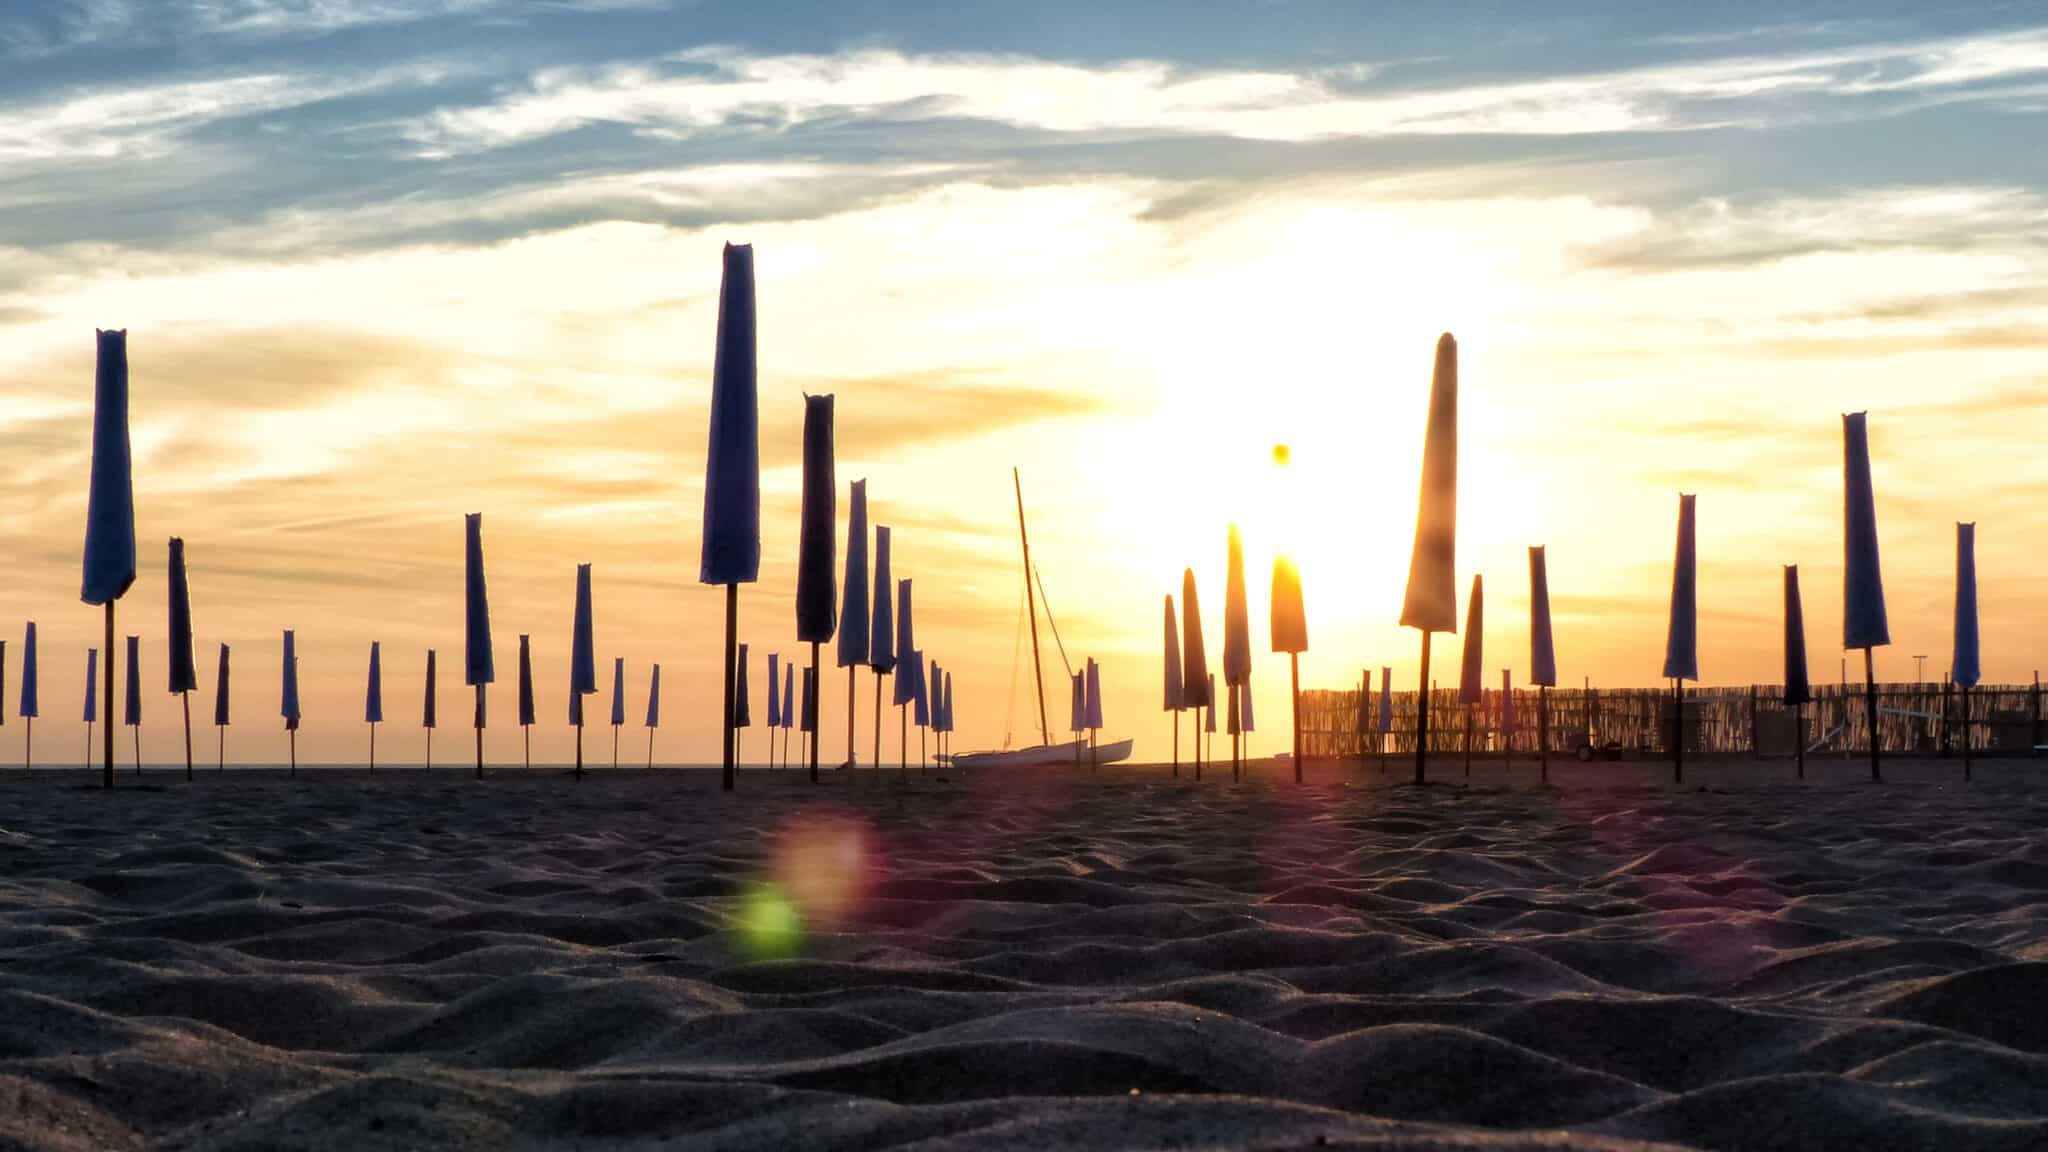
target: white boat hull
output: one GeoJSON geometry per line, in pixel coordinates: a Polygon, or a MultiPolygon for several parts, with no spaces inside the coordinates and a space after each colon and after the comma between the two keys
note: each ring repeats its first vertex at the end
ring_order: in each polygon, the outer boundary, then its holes
{"type": "MultiPolygon", "coordinates": [[[[954,767],[978,769],[1070,766],[1091,761],[1086,741],[1071,741],[1062,744],[1042,745],[1019,749],[958,754],[951,757],[950,762],[954,767]]],[[[1099,744],[1094,753],[1094,764],[1112,764],[1127,760],[1132,753],[1133,741],[1123,741],[1099,744]]]]}

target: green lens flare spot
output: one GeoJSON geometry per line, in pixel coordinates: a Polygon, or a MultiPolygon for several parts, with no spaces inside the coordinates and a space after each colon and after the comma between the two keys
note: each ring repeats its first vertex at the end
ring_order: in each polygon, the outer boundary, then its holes
{"type": "Polygon", "coordinates": [[[739,933],[748,951],[758,958],[777,958],[793,955],[801,946],[803,934],[802,918],[795,904],[775,885],[758,885],[750,890],[743,899],[738,918],[739,933]]]}

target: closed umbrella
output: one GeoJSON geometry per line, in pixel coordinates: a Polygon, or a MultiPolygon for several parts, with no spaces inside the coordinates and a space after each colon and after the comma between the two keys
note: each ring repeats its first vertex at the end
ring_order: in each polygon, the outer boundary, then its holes
{"type": "Polygon", "coordinates": [[[283,643],[281,712],[288,735],[290,748],[290,773],[295,776],[296,766],[296,734],[301,718],[295,642],[295,633],[291,630],[283,630],[283,643]]]}
{"type": "Polygon", "coordinates": [[[1273,569],[1270,610],[1272,651],[1289,654],[1292,713],[1292,755],[1296,782],[1301,783],[1303,754],[1301,733],[1299,671],[1299,654],[1308,650],[1308,636],[1300,575],[1293,561],[1283,555],[1276,555],[1273,569]]]}
{"type": "MultiPolygon", "coordinates": [[[[591,564],[580,564],[578,568],[572,634],[570,717],[576,732],[575,777],[580,780],[584,776],[582,746],[583,712],[582,696],[596,692],[591,580],[591,564]]],[[[728,682],[722,721],[725,732],[726,769],[730,774],[733,750],[731,677],[736,657],[736,649],[728,653],[726,664],[728,682]]],[[[730,627],[727,636],[729,646],[734,643],[730,627]]],[[[737,602],[728,599],[728,608],[737,602]]]]}
{"type": "Polygon", "coordinates": [[[518,721],[522,729],[524,749],[523,756],[524,766],[530,769],[530,729],[536,721],[536,715],[530,646],[530,634],[521,634],[519,638],[518,693],[518,721]]]}
{"type": "MultiPolygon", "coordinates": [[[[614,728],[614,751],[613,764],[615,771],[618,766],[618,755],[619,733],[625,719],[624,686],[624,658],[615,658],[611,713],[611,723],[614,728]]],[[[740,647],[739,658],[741,685],[744,688],[744,663],[746,647],[743,643],[740,647]]],[[[735,727],[740,726],[744,715],[744,704],[736,707],[735,727]]]]}
{"type": "Polygon", "coordinates": [[[654,734],[659,725],[659,708],[661,665],[656,663],[652,666],[645,723],[649,733],[648,768],[652,770],[653,762],[654,734]]]}
{"type": "Polygon", "coordinates": [[[1206,703],[1204,709],[1204,720],[1205,732],[1209,740],[1213,743],[1213,736],[1217,729],[1215,713],[1215,702],[1218,697],[1213,673],[1208,673],[1206,679],[1206,703]]]}
{"type": "Polygon", "coordinates": [[[1803,620],[1803,612],[1797,565],[1786,565],[1783,570],[1784,602],[1784,675],[1783,702],[1795,710],[1795,743],[1798,777],[1804,779],[1804,757],[1806,746],[1806,730],[1803,707],[1811,698],[1803,620]]]}
{"type": "Polygon", "coordinates": [[[755,293],[752,246],[727,244],[724,249],[706,467],[700,582],[726,586],[725,654],[721,724],[723,743],[722,789],[729,791],[735,787],[735,731],[732,725],[737,654],[738,584],[757,582],[760,562],[760,508],[755,293]]]}
{"type": "Polygon", "coordinates": [[[1459,695],[1459,701],[1465,713],[1466,727],[1464,746],[1464,766],[1466,778],[1470,777],[1474,708],[1483,702],[1483,585],[1481,576],[1475,573],[1472,582],[1466,617],[1459,695]]]}
{"type": "Polygon", "coordinates": [[[436,726],[436,650],[430,648],[427,652],[425,671],[425,687],[423,707],[423,724],[426,739],[425,768],[431,771],[431,745],[433,732],[436,726]]]}
{"type": "Polygon", "coordinates": [[[1093,658],[1086,660],[1086,718],[1089,737],[1091,769],[1097,767],[1096,756],[1099,731],[1103,726],[1103,716],[1099,666],[1093,658]]]}
{"type": "Polygon", "coordinates": [[[495,681],[495,670],[490,630],[481,535],[481,513],[470,513],[465,516],[465,684],[474,688],[475,698],[474,722],[476,746],[475,770],[477,780],[484,777],[483,735],[486,722],[485,686],[495,681]]]}
{"type": "Polygon", "coordinates": [[[1354,719],[1357,736],[1357,752],[1362,759],[1372,744],[1371,734],[1373,725],[1372,706],[1372,674],[1369,668],[1361,671],[1361,686],[1354,719]]]}
{"type": "Polygon", "coordinates": [[[920,761],[921,773],[928,769],[928,755],[927,736],[932,719],[932,680],[936,678],[938,667],[935,661],[930,663],[931,674],[927,675],[925,659],[921,651],[916,693],[913,705],[913,721],[920,729],[920,761]]]}
{"type": "MultiPolygon", "coordinates": [[[[88,729],[87,734],[85,763],[90,764],[92,746],[92,731],[97,715],[97,666],[98,650],[89,648],[85,683],[83,717],[88,729]]],[[[4,642],[0,642],[0,663],[4,663],[4,642]]],[[[4,716],[4,706],[0,706],[0,716],[4,716]]]]}
{"type": "Polygon", "coordinates": [[[882,704],[882,677],[891,673],[896,663],[895,628],[893,610],[893,598],[896,594],[891,575],[890,556],[891,528],[879,525],[875,528],[875,563],[872,588],[873,604],[870,629],[869,664],[875,674],[875,730],[873,750],[873,762],[878,772],[881,736],[880,719],[882,704]]]}
{"type": "Polygon", "coordinates": [[[1674,684],[1674,727],[1672,745],[1675,782],[1683,782],[1683,745],[1684,741],[1683,682],[1697,679],[1697,606],[1695,516],[1695,495],[1681,494],[1664,669],[1664,676],[1674,684]]]}
{"type": "MultiPolygon", "coordinates": [[[[737,666],[737,683],[735,695],[735,712],[734,725],[737,732],[751,726],[750,690],[748,669],[749,661],[749,646],[743,642],[739,647],[737,666]]],[[[744,764],[743,750],[736,734],[736,763],[744,764]]]]}
{"type": "Polygon", "coordinates": [[[856,767],[855,701],[855,670],[870,663],[870,589],[868,575],[868,535],[865,479],[851,482],[845,576],[842,587],[837,639],[837,663],[848,670],[848,752],[846,768],[856,767]]]}
{"type": "Polygon", "coordinates": [[[140,645],[139,636],[131,635],[126,637],[127,665],[125,680],[125,723],[133,729],[134,737],[136,774],[141,775],[139,732],[142,708],[140,670],[140,645]]]}
{"type": "Polygon", "coordinates": [[[97,330],[93,443],[81,596],[84,603],[104,605],[106,666],[103,673],[104,705],[102,784],[109,789],[114,785],[113,752],[113,658],[115,631],[115,601],[133,585],[137,569],[131,456],[128,423],[128,367],[125,330],[97,330]]]}
{"type": "Polygon", "coordinates": [[[180,697],[184,728],[187,782],[193,779],[189,693],[196,690],[197,683],[188,582],[183,539],[172,536],[169,542],[168,584],[169,632],[169,691],[180,697]]]}
{"type": "Polygon", "coordinates": [[[219,654],[217,676],[215,719],[219,740],[217,772],[224,772],[225,754],[225,730],[230,721],[230,649],[228,644],[222,642],[219,654]]]}
{"type": "Polygon", "coordinates": [[[26,623],[24,646],[23,669],[18,711],[25,723],[24,764],[25,771],[32,767],[32,733],[33,719],[39,715],[36,627],[34,620],[26,623]]]}
{"type": "Polygon", "coordinates": [[[1182,672],[1182,654],[1177,632],[1176,612],[1172,594],[1164,597],[1164,710],[1173,715],[1173,753],[1172,772],[1177,779],[1179,773],[1179,719],[1186,706],[1186,693],[1182,672]]]}
{"type": "MultiPolygon", "coordinates": [[[[834,471],[833,396],[804,396],[803,469],[797,591],[798,639],[810,643],[813,686],[822,685],[820,658],[821,644],[833,637],[836,625],[836,481],[834,471]]],[[[810,779],[816,783],[820,741],[814,737],[810,746],[810,779]]]]}
{"type": "Polygon", "coordinates": [[[1223,660],[1225,685],[1231,689],[1230,700],[1234,781],[1242,776],[1242,741],[1241,724],[1236,715],[1240,695],[1235,691],[1249,679],[1251,664],[1249,625],[1241,539],[1237,525],[1233,524],[1227,529],[1226,612],[1223,660]]]}
{"type": "Polygon", "coordinates": [[[1418,697],[1415,783],[1422,784],[1426,778],[1430,637],[1433,632],[1456,632],[1455,559],[1457,480],[1457,401],[1458,381],[1456,341],[1450,333],[1442,333],[1436,346],[1414,539],[1400,625],[1417,629],[1422,633],[1418,697]]]}
{"type": "Polygon", "coordinates": [[[1863,649],[1866,678],[1866,707],[1871,777],[1873,781],[1881,780],[1879,715],[1874,675],[1873,648],[1890,644],[1881,573],[1865,412],[1843,415],[1845,454],[1845,499],[1844,650],[1863,649]]]}
{"type": "Polygon", "coordinates": [[[369,727],[369,769],[374,772],[376,767],[375,745],[376,725],[383,721],[381,670],[381,647],[379,642],[373,641],[370,648],[365,710],[365,720],[369,727]]]}
{"type": "Polygon", "coordinates": [[[1974,540],[1975,522],[1959,523],[1957,529],[1955,607],[1951,679],[1962,689],[1964,763],[1966,781],[1972,777],[1972,754],[1970,693],[1980,680],[1979,628],[1974,540]]]}
{"type": "Polygon", "coordinates": [[[949,669],[945,674],[942,684],[943,702],[942,713],[945,738],[945,755],[950,763],[951,736],[954,730],[953,692],[952,675],[949,669]]]}
{"type": "MultiPolygon", "coordinates": [[[[780,695],[780,658],[778,653],[771,653],[768,659],[767,687],[768,691],[766,724],[770,741],[768,764],[772,769],[775,765],[775,743],[777,732],[781,727],[783,707],[780,695]]],[[[879,673],[876,681],[879,689],[879,673]]]]}
{"type": "Polygon", "coordinates": [[[798,715],[794,677],[796,665],[793,660],[784,662],[782,727],[784,734],[784,743],[783,766],[787,768],[788,743],[790,734],[795,728],[798,715]]]}
{"type": "Polygon", "coordinates": [[[1547,577],[1546,550],[1542,545],[1529,548],[1531,600],[1531,683],[1538,687],[1539,755],[1543,782],[1547,782],[1549,728],[1547,704],[1547,690],[1556,684],[1557,678],[1547,577]]]}
{"type": "MultiPolygon", "coordinates": [[[[1195,577],[1190,567],[1184,570],[1181,606],[1182,612],[1182,674],[1186,706],[1207,710],[1213,706],[1213,677],[1209,675],[1200,616],[1195,577]]],[[[1202,777],[1203,753],[1202,735],[1198,732],[1196,736],[1195,761],[1195,780],[1200,781],[1202,777]]],[[[1208,731],[1214,732],[1213,718],[1208,718],[1208,731]]]]}
{"type": "Polygon", "coordinates": [[[895,650],[900,666],[894,685],[893,702],[899,709],[900,744],[899,773],[907,773],[908,706],[914,702],[919,668],[912,656],[915,650],[912,610],[912,581],[907,578],[897,582],[897,596],[895,650]]]}

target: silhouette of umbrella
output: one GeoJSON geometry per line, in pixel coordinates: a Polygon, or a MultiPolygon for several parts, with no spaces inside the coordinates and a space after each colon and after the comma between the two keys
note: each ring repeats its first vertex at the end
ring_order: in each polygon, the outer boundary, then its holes
{"type": "Polygon", "coordinates": [[[921,670],[914,640],[911,579],[906,578],[897,582],[897,594],[895,651],[900,667],[894,683],[893,702],[899,709],[900,742],[899,773],[907,773],[907,749],[908,707],[914,702],[917,679],[921,670]]]}
{"type": "Polygon", "coordinates": [[[376,725],[383,721],[381,670],[381,644],[373,640],[370,649],[365,710],[365,719],[370,731],[369,769],[374,772],[376,767],[375,743],[376,725]]]}
{"type": "Polygon", "coordinates": [[[35,621],[28,621],[25,631],[22,680],[18,710],[25,723],[24,766],[25,770],[32,768],[32,731],[33,719],[39,715],[39,691],[37,665],[37,634],[35,621]]]}
{"type": "Polygon", "coordinates": [[[1456,341],[1450,333],[1443,333],[1437,341],[1423,457],[1415,535],[1400,624],[1422,632],[1414,783],[1423,784],[1426,778],[1430,637],[1433,632],[1456,633],[1455,560],[1457,481],[1457,401],[1458,381],[1456,341]]]}
{"type": "MultiPolygon", "coordinates": [[[[835,635],[837,590],[835,580],[836,486],[833,443],[833,396],[806,396],[803,438],[803,472],[797,591],[798,639],[810,643],[813,686],[822,684],[820,653],[822,643],[835,635]]],[[[814,737],[810,746],[810,778],[816,783],[820,740],[814,737]]]]}
{"type": "Polygon", "coordinates": [[[647,767],[651,770],[653,763],[654,733],[659,725],[659,707],[661,667],[659,663],[652,664],[645,724],[649,733],[649,742],[647,767]]]}
{"type": "MultiPolygon", "coordinates": [[[[126,638],[127,666],[125,681],[125,723],[134,730],[136,774],[140,775],[141,770],[139,736],[142,708],[140,670],[140,645],[139,636],[129,634],[126,638]]],[[[33,643],[29,647],[33,652],[33,643]]]]}
{"type": "Polygon", "coordinates": [[[806,667],[803,671],[803,687],[800,720],[801,731],[815,744],[818,728],[816,706],[816,669],[806,667]]]}
{"type": "Polygon", "coordinates": [[[1784,600],[1784,675],[1783,702],[1795,710],[1795,743],[1798,777],[1804,779],[1804,759],[1806,744],[1804,705],[1811,700],[1798,565],[1786,565],[1783,570],[1784,600]]]}
{"type": "Polygon", "coordinates": [[[1233,524],[1227,529],[1226,612],[1223,660],[1225,685],[1231,689],[1230,704],[1234,780],[1242,778],[1242,755],[1241,723],[1236,714],[1238,707],[1238,693],[1234,691],[1248,680],[1251,668],[1249,629],[1241,537],[1237,526],[1233,524]]]}
{"type": "Polygon", "coordinates": [[[729,791],[735,787],[735,731],[732,725],[738,622],[738,584],[757,582],[761,562],[755,292],[752,246],[727,244],[724,249],[710,417],[700,573],[700,583],[726,585],[724,705],[721,724],[724,744],[722,788],[729,791]]]}
{"type": "MultiPolygon", "coordinates": [[[[768,659],[768,672],[767,727],[769,731],[770,744],[768,761],[771,768],[775,766],[775,739],[777,730],[781,728],[783,709],[780,693],[780,659],[778,653],[771,653],[768,659]]],[[[879,673],[876,682],[879,690],[879,673]]]]}
{"type": "Polygon", "coordinates": [[[848,534],[837,638],[837,663],[848,670],[848,711],[847,715],[848,749],[846,768],[853,769],[857,763],[855,722],[855,682],[857,669],[870,663],[870,595],[868,575],[868,535],[865,479],[851,482],[848,534]]]}
{"type": "Polygon", "coordinates": [[[1086,686],[1086,719],[1089,737],[1091,768],[1096,767],[1096,754],[1099,731],[1103,726],[1103,715],[1099,666],[1093,658],[1089,658],[1085,664],[1086,686]]]}
{"type": "Polygon", "coordinates": [[[935,718],[932,683],[937,679],[939,668],[935,660],[929,663],[930,673],[926,672],[923,654],[921,652],[916,693],[913,705],[913,721],[920,729],[920,760],[921,772],[928,769],[928,753],[927,738],[932,723],[935,718]]]}
{"type": "Polygon", "coordinates": [[[1697,595],[1695,523],[1695,495],[1681,494],[1663,676],[1673,681],[1674,721],[1672,747],[1675,782],[1683,782],[1684,706],[1683,685],[1686,680],[1697,680],[1697,595]]]}
{"type": "Polygon", "coordinates": [[[530,730],[536,719],[530,647],[530,634],[521,634],[519,638],[518,691],[518,721],[522,729],[524,748],[523,759],[525,767],[530,769],[530,730]]]}
{"type": "Polygon", "coordinates": [[[197,675],[194,657],[191,612],[183,539],[173,536],[169,542],[168,581],[169,637],[169,692],[180,696],[183,719],[187,782],[193,779],[189,693],[197,689],[197,675]]]}
{"type": "Polygon", "coordinates": [[[1183,681],[1181,649],[1177,633],[1176,611],[1172,594],[1164,597],[1164,710],[1172,714],[1173,742],[1172,772],[1177,779],[1179,772],[1179,719],[1186,706],[1186,689],[1183,681]]]}
{"type": "MultiPolygon", "coordinates": [[[[85,763],[90,764],[92,747],[92,731],[97,715],[97,674],[98,650],[89,647],[85,683],[83,717],[88,729],[87,734],[85,763]]],[[[4,665],[4,642],[0,642],[0,665],[4,665]]],[[[0,704],[0,716],[4,716],[4,704],[0,704]]]]}
{"type": "Polygon", "coordinates": [[[465,684],[475,689],[474,723],[476,746],[475,770],[477,780],[484,777],[483,733],[486,723],[485,685],[494,682],[495,676],[481,539],[481,513],[470,513],[465,515],[465,684]]]}
{"type": "Polygon", "coordinates": [[[941,723],[941,730],[944,735],[941,754],[950,764],[951,735],[954,729],[953,695],[952,674],[948,669],[940,683],[940,694],[943,702],[940,709],[941,723]]]}
{"type": "MultiPolygon", "coordinates": [[[[570,720],[576,731],[575,777],[580,780],[583,776],[582,730],[584,721],[582,696],[596,692],[591,579],[591,564],[578,565],[572,636],[570,703],[570,720]]],[[[728,773],[733,749],[731,678],[737,649],[729,652],[726,662],[728,681],[722,722],[725,732],[728,773]]],[[[730,628],[727,643],[733,643],[730,628]]]]}
{"type": "Polygon", "coordinates": [[[892,582],[890,559],[891,528],[878,525],[875,529],[875,562],[872,593],[873,601],[869,642],[869,665],[875,672],[875,731],[873,749],[873,763],[878,773],[881,736],[880,719],[882,704],[882,677],[892,672],[896,664],[895,627],[893,609],[894,586],[892,582]]]}
{"type": "Polygon", "coordinates": [[[137,571],[131,455],[128,422],[128,369],[125,330],[97,330],[93,443],[81,598],[84,603],[104,605],[106,664],[102,783],[109,790],[114,784],[113,755],[113,649],[115,633],[115,603],[133,584],[137,571]]]}
{"type": "Polygon", "coordinates": [[[1957,528],[1955,607],[1951,678],[1962,690],[1964,763],[1966,781],[1972,776],[1971,691],[1980,681],[1979,629],[1975,556],[1975,522],[1958,522],[1957,528]]]}
{"type": "Polygon", "coordinates": [[[283,641],[281,712],[289,738],[291,774],[295,776],[296,764],[296,734],[301,718],[295,635],[292,630],[283,630],[283,641]]]}
{"type": "MultiPolygon", "coordinates": [[[[1208,710],[1213,708],[1214,694],[1213,677],[1209,673],[1205,650],[1195,578],[1191,568],[1184,570],[1181,606],[1182,612],[1182,643],[1183,657],[1181,670],[1186,706],[1208,710]]],[[[1195,762],[1195,780],[1201,781],[1204,757],[1202,737],[1199,731],[1196,735],[1195,762]]],[[[1208,731],[1214,732],[1213,717],[1207,717],[1208,731]]]]}
{"type": "Polygon", "coordinates": [[[1547,783],[1549,731],[1547,691],[1556,685],[1557,678],[1547,577],[1546,549],[1542,546],[1529,547],[1529,562],[1531,597],[1531,684],[1538,687],[1538,741],[1542,780],[1547,783]]]}
{"type": "Polygon", "coordinates": [[[1881,780],[1879,716],[1874,675],[1873,648],[1890,644],[1881,573],[1865,414],[1861,412],[1843,415],[1845,453],[1844,476],[1845,508],[1844,649],[1863,649],[1866,675],[1866,708],[1870,742],[1869,750],[1872,781],[1881,780]]]}
{"type": "Polygon", "coordinates": [[[748,671],[749,647],[745,642],[739,645],[737,664],[737,683],[735,693],[735,710],[734,725],[736,732],[736,763],[744,763],[743,750],[738,739],[738,731],[751,726],[750,692],[748,671]]]}
{"type": "Polygon", "coordinates": [[[430,648],[427,652],[425,672],[425,686],[423,710],[423,722],[426,738],[425,768],[431,771],[431,744],[433,732],[436,727],[436,650],[430,648]]]}
{"type": "MultiPolygon", "coordinates": [[[[219,740],[217,772],[224,772],[225,754],[225,730],[230,721],[230,647],[223,642],[220,646],[217,677],[215,719],[219,740]]],[[[108,657],[111,662],[111,652],[108,657]]]]}
{"type": "Polygon", "coordinates": [[[1290,660],[1290,686],[1292,710],[1292,755],[1296,783],[1302,780],[1302,753],[1300,711],[1299,654],[1308,650],[1308,636],[1300,575],[1292,560],[1283,555],[1275,555],[1270,602],[1270,618],[1272,651],[1288,653],[1290,660]]]}
{"type": "Polygon", "coordinates": [[[794,661],[786,661],[784,665],[782,726],[784,734],[784,767],[787,767],[788,746],[789,734],[794,730],[798,714],[794,676],[796,666],[794,661]]]}
{"type": "MultiPolygon", "coordinates": [[[[613,768],[618,768],[618,754],[619,732],[625,720],[624,685],[624,658],[615,658],[613,690],[611,705],[611,724],[614,728],[614,747],[613,768]]],[[[740,682],[744,688],[744,671],[745,645],[741,645],[739,654],[740,682]]],[[[743,723],[744,705],[739,704],[736,709],[735,728],[743,723]]]]}
{"type": "Polygon", "coordinates": [[[1213,736],[1217,729],[1215,711],[1215,704],[1217,696],[1214,674],[1208,673],[1206,679],[1206,703],[1204,707],[1204,721],[1205,731],[1209,739],[1213,741],[1213,736]]]}
{"type": "Polygon", "coordinates": [[[1466,617],[1461,669],[1459,701],[1465,712],[1466,728],[1464,747],[1464,765],[1466,778],[1470,777],[1474,708],[1483,702],[1483,584],[1481,575],[1475,574],[1472,581],[1466,617]]]}

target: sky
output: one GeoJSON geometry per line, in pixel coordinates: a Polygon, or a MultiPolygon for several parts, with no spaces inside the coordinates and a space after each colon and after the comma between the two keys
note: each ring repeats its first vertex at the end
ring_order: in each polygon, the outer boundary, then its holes
{"type": "MultiPolygon", "coordinates": [[[[128,329],[141,572],[120,626],[144,637],[144,759],[178,757],[177,702],[166,693],[165,540],[187,540],[206,721],[218,643],[235,649],[233,759],[281,760],[280,631],[298,633],[306,761],[359,761],[368,645],[383,642],[387,724],[379,756],[415,758],[425,650],[441,652],[441,717],[461,728],[462,514],[482,511],[499,670],[488,755],[518,758],[511,675],[522,632],[536,652],[536,760],[567,758],[567,660],[576,564],[593,563],[598,660],[627,660],[626,760],[641,758],[648,665],[664,666],[660,760],[716,760],[722,591],[696,583],[720,245],[752,242],[759,274],[763,577],[740,598],[758,717],[769,650],[792,657],[802,395],[835,394],[839,481],[861,478],[915,593],[919,645],[955,674],[960,751],[1036,739],[1011,467],[1018,467],[1053,625],[1042,629],[1053,725],[1064,726],[1063,661],[1103,663],[1108,736],[1162,758],[1160,601],[1195,570],[1212,655],[1220,651],[1227,525],[1245,533],[1261,755],[1284,747],[1286,658],[1264,653],[1271,558],[1284,549],[1301,563],[1311,629],[1303,685],[1340,688],[1387,664],[1412,687],[1418,641],[1399,626],[1434,341],[1451,330],[1461,346],[1459,581],[1487,577],[1486,667],[1527,678],[1527,546],[1546,545],[1562,681],[1620,688],[1659,680],[1678,493],[1698,493],[1701,675],[1709,686],[1776,681],[1782,564],[1800,564],[1814,677],[1829,680],[1841,621],[1841,414],[1867,409],[1893,645],[1876,653],[1880,678],[1940,677],[1949,663],[1956,521],[1976,521],[1987,682],[2031,678],[2048,591],[2032,547],[2048,530],[2048,15],[2037,4],[1078,2],[1023,4],[610,0],[12,0],[0,5],[0,545],[13,560],[0,599],[10,685],[18,685],[21,623],[39,622],[43,760],[77,756],[84,659],[101,617],[78,601],[96,326],[128,329]]],[[[826,675],[824,760],[844,757],[845,673],[826,675]]],[[[858,746],[870,747],[872,685],[861,675],[858,746]]],[[[443,759],[463,754],[469,734],[443,729],[443,759]]]]}

